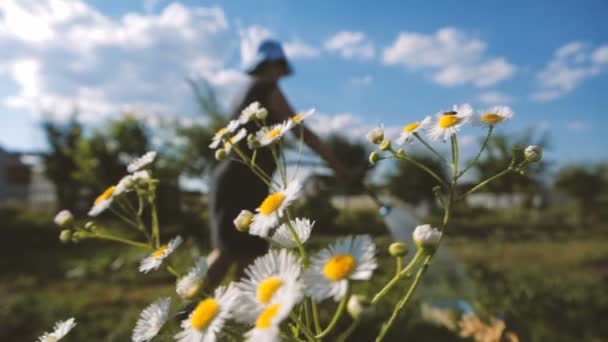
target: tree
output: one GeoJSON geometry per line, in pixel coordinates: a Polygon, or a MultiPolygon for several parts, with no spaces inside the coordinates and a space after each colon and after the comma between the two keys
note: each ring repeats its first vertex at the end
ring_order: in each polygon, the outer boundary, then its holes
{"type": "MultiPolygon", "coordinates": [[[[549,145],[549,139],[547,135],[536,136],[535,132],[531,128],[521,135],[509,136],[502,134],[493,135],[489,141],[487,147],[482,156],[474,167],[478,175],[480,180],[486,179],[502,171],[510,164],[513,153],[512,147],[517,146],[523,148],[517,150],[516,160],[523,160],[523,150],[526,146],[535,144],[542,146],[545,150],[549,145]]],[[[540,181],[532,177],[521,177],[521,175],[514,173],[510,173],[484,186],[484,191],[495,193],[523,193],[530,194],[537,193],[541,187],[540,181]]],[[[528,165],[526,169],[528,173],[538,176],[546,171],[549,164],[542,159],[541,161],[528,165]]]]}
{"type": "Polygon", "coordinates": [[[607,183],[603,176],[603,171],[601,167],[593,168],[577,165],[570,165],[561,169],[556,176],[554,184],[555,189],[567,195],[578,202],[578,211],[583,223],[588,222],[593,219],[600,206],[599,204],[601,196],[606,189],[607,183]]]}
{"type": "Polygon", "coordinates": [[[351,177],[346,184],[342,184],[344,192],[348,194],[362,193],[364,181],[368,173],[371,169],[368,158],[370,152],[366,145],[358,141],[351,141],[346,138],[339,135],[332,135],[326,140],[326,144],[331,148],[335,156],[350,172],[351,177]]]}
{"type": "MultiPolygon", "coordinates": [[[[421,169],[412,163],[408,162],[401,162],[397,164],[395,172],[389,176],[387,185],[390,193],[408,203],[417,204],[426,201],[431,204],[435,203],[435,198],[432,189],[439,184],[437,180],[421,169]]],[[[413,155],[412,158],[424,165],[433,170],[438,170],[438,176],[447,181],[447,175],[445,167],[442,162],[428,155],[413,155]]]]}
{"type": "Polygon", "coordinates": [[[59,208],[65,208],[75,211],[79,209],[77,205],[82,184],[75,177],[78,167],[76,160],[76,151],[79,144],[82,140],[82,127],[77,118],[76,112],[65,126],[46,118],[42,125],[44,130],[49,148],[49,152],[43,155],[43,159],[45,167],[45,174],[54,185],[59,208]]]}

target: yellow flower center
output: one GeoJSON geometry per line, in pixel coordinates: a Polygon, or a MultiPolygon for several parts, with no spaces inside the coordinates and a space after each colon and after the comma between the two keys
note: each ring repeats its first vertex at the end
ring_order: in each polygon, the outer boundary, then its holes
{"type": "Polygon", "coordinates": [[[277,277],[271,277],[262,281],[259,285],[257,289],[257,299],[261,302],[265,304],[269,303],[273,296],[279,288],[283,285],[283,281],[277,277]]]}
{"type": "Polygon", "coordinates": [[[58,340],[53,336],[49,335],[48,337],[47,335],[46,342],[55,342],[58,340]]]}
{"type": "Polygon", "coordinates": [[[153,257],[157,259],[160,259],[162,256],[163,258],[164,253],[167,251],[168,247],[169,246],[165,245],[160,247],[153,253],[153,257]]]}
{"type": "Polygon", "coordinates": [[[274,305],[270,306],[267,308],[259,315],[255,325],[257,329],[258,328],[264,329],[270,327],[272,324],[271,320],[275,317],[278,312],[278,310],[280,307],[279,303],[274,305]]]}
{"type": "Polygon", "coordinates": [[[457,124],[462,120],[459,118],[454,114],[447,114],[450,113],[454,113],[452,112],[447,112],[449,113],[444,113],[441,117],[438,123],[439,127],[444,128],[448,128],[453,126],[457,124]]]}
{"type": "Polygon", "coordinates": [[[111,186],[105,190],[102,194],[95,199],[94,204],[95,205],[97,205],[102,202],[109,199],[112,195],[114,192],[116,187],[115,186],[111,186]]]}
{"type": "Polygon", "coordinates": [[[275,138],[276,137],[281,133],[281,129],[280,128],[276,128],[266,133],[266,138],[271,139],[275,138]]]}
{"type": "Polygon", "coordinates": [[[219,304],[213,299],[209,298],[201,301],[197,306],[194,311],[191,317],[191,323],[192,327],[196,329],[201,330],[207,327],[212,320],[217,314],[219,310],[219,304]]]}
{"type": "Polygon", "coordinates": [[[487,113],[481,116],[482,121],[488,124],[493,125],[501,122],[504,118],[501,116],[495,113],[487,113]]]}
{"type": "Polygon", "coordinates": [[[336,255],[331,257],[324,267],[323,271],[325,276],[332,281],[336,281],[341,280],[347,277],[353,270],[356,262],[354,258],[350,255],[336,255]]]}
{"type": "Polygon", "coordinates": [[[268,215],[276,211],[279,207],[283,201],[285,197],[283,193],[279,192],[271,194],[263,201],[264,202],[260,205],[259,209],[262,214],[267,215],[268,215]]]}
{"type": "Polygon", "coordinates": [[[416,122],[411,123],[406,126],[403,128],[403,132],[409,133],[415,130],[420,126],[420,122],[416,121],[416,122]]]}
{"type": "Polygon", "coordinates": [[[296,114],[298,115],[294,115],[291,119],[292,121],[297,123],[301,122],[303,118],[303,114],[296,114]]]}
{"type": "Polygon", "coordinates": [[[215,134],[214,138],[218,138],[223,136],[227,131],[227,129],[226,128],[222,128],[218,130],[215,134]]]}

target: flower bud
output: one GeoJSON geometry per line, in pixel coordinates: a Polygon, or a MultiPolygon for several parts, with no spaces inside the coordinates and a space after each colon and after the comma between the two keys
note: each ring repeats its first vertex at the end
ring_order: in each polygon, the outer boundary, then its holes
{"type": "Polygon", "coordinates": [[[243,232],[247,232],[249,231],[249,227],[252,222],[253,216],[254,214],[250,211],[246,210],[242,210],[237,217],[233,221],[235,226],[238,231],[243,232]]]}
{"type": "Polygon", "coordinates": [[[402,242],[393,242],[389,247],[389,254],[394,257],[402,257],[408,254],[408,245],[402,242]]]}
{"type": "Polygon", "coordinates": [[[262,121],[266,119],[268,115],[268,113],[267,109],[262,107],[255,113],[255,115],[258,120],[262,120],[262,121]]]}
{"type": "Polygon", "coordinates": [[[537,162],[541,160],[543,151],[542,149],[543,148],[538,145],[529,145],[529,146],[525,148],[524,153],[525,159],[529,162],[537,162]]]}
{"type": "Polygon", "coordinates": [[[131,175],[127,175],[122,178],[118,183],[113,193],[113,195],[118,195],[123,193],[132,189],[134,182],[133,176],[131,175]]]}
{"type": "Polygon", "coordinates": [[[398,157],[402,158],[406,156],[405,150],[403,149],[399,149],[396,153],[397,157],[398,157]]]}
{"type": "Polygon", "coordinates": [[[349,299],[347,303],[347,310],[350,315],[355,319],[359,317],[370,305],[370,301],[368,297],[364,295],[352,295],[349,299]]]}
{"type": "Polygon", "coordinates": [[[440,231],[436,228],[431,227],[428,223],[424,225],[420,225],[416,227],[413,233],[413,239],[417,246],[422,249],[431,254],[437,247],[440,241],[441,235],[440,231]]]}
{"type": "Polygon", "coordinates": [[[55,216],[54,221],[59,227],[63,228],[67,228],[71,226],[73,224],[74,220],[73,216],[71,212],[67,210],[62,210],[55,216]]]}
{"type": "Polygon", "coordinates": [[[391,149],[391,141],[387,139],[384,139],[380,145],[380,150],[385,151],[387,151],[391,149]]]}
{"type": "Polygon", "coordinates": [[[219,161],[224,160],[227,156],[226,150],[222,148],[220,148],[216,150],[215,154],[215,158],[219,161]]]}
{"type": "Polygon", "coordinates": [[[66,243],[70,242],[71,241],[72,233],[70,230],[66,229],[65,229],[61,231],[60,234],[59,238],[61,242],[66,243]]]}
{"type": "Polygon", "coordinates": [[[261,145],[259,141],[254,137],[253,139],[249,140],[248,141],[248,147],[253,150],[253,149],[257,149],[261,147],[261,145]]]}
{"type": "Polygon", "coordinates": [[[247,142],[251,142],[256,140],[255,134],[251,133],[247,136],[247,142]]]}
{"type": "Polygon", "coordinates": [[[96,224],[92,221],[89,221],[85,224],[84,229],[87,230],[91,231],[94,230],[96,228],[95,225],[96,224]]]}
{"type": "Polygon", "coordinates": [[[372,143],[377,145],[382,143],[384,139],[384,132],[383,128],[379,127],[372,129],[367,135],[367,139],[372,143]]]}
{"type": "Polygon", "coordinates": [[[369,161],[372,165],[376,163],[380,158],[380,154],[378,152],[374,151],[369,156],[369,161]]]}

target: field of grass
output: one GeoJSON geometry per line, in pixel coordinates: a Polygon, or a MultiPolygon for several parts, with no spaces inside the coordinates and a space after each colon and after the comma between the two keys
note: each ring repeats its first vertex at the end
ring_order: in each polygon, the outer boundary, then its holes
{"type": "MultiPolygon", "coordinates": [[[[65,341],[128,341],[136,319],[142,309],[157,297],[174,295],[174,280],[168,273],[158,272],[146,275],[138,274],[137,266],[141,253],[110,243],[91,241],[75,244],[62,244],[57,240],[58,230],[51,223],[51,217],[3,213],[1,231],[3,244],[0,254],[0,341],[32,341],[55,322],[73,316],[78,320],[78,326],[65,341]]],[[[608,328],[599,321],[608,315],[608,238],[595,229],[592,235],[578,234],[574,237],[537,237],[533,239],[510,241],[503,236],[480,239],[455,238],[448,241],[447,247],[463,261],[475,285],[474,297],[466,299],[477,309],[506,320],[508,329],[515,331],[522,341],[608,341],[608,328]]],[[[461,339],[446,329],[436,327],[420,319],[419,302],[434,300],[420,295],[399,319],[387,341],[456,341],[461,339]]],[[[401,294],[406,285],[392,293],[367,315],[352,341],[368,341],[373,339],[381,322],[387,318],[391,305],[401,294]]],[[[376,236],[381,267],[371,282],[357,283],[355,292],[377,289],[393,275],[393,262],[385,252],[390,241],[386,236],[376,236]]],[[[196,240],[190,238],[174,259],[178,269],[186,269],[195,256],[207,253],[196,240]]],[[[310,242],[311,248],[321,248],[334,237],[318,236],[310,242]]],[[[324,303],[322,317],[330,315],[333,304],[324,303]]],[[[167,331],[177,331],[177,323],[173,320],[167,331]]],[[[345,316],[339,324],[344,327],[349,324],[349,318],[345,316]]],[[[171,341],[171,333],[156,339],[171,341]]]]}

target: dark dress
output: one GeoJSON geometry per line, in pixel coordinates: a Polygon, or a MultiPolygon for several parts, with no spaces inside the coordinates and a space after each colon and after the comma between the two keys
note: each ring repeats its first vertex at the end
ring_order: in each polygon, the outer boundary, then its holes
{"type": "MultiPolygon", "coordinates": [[[[237,231],[233,222],[242,209],[246,209],[254,212],[268,194],[269,189],[248,167],[238,162],[226,159],[220,162],[213,172],[209,199],[210,203],[212,242],[214,247],[233,255],[242,256],[255,256],[264,254],[268,248],[267,242],[261,238],[237,231]]],[[[254,101],[258,101],[262,107],[268,108],[269,95],[277,86],[276,82],[262,81],[253,81],[245,93],[242,100],[233,112],[231,119],[236,119],[244,108],[254,101]]],[[[271,154],[268,149],[259,149],[256,158],[256,164],[262,168],[267,174],[272,176],[276,168],[271,154]]],[[[281,121],[276,114],[269,111],[266,123],[270,125],[281,121]]],[[[252,153],[247,146],[245,138],[239,144],[239,149],[251,157],[252,153]]],[[[245,125],[248,133],[256,132],[257,127],[253,122],[245,125]]]]}

